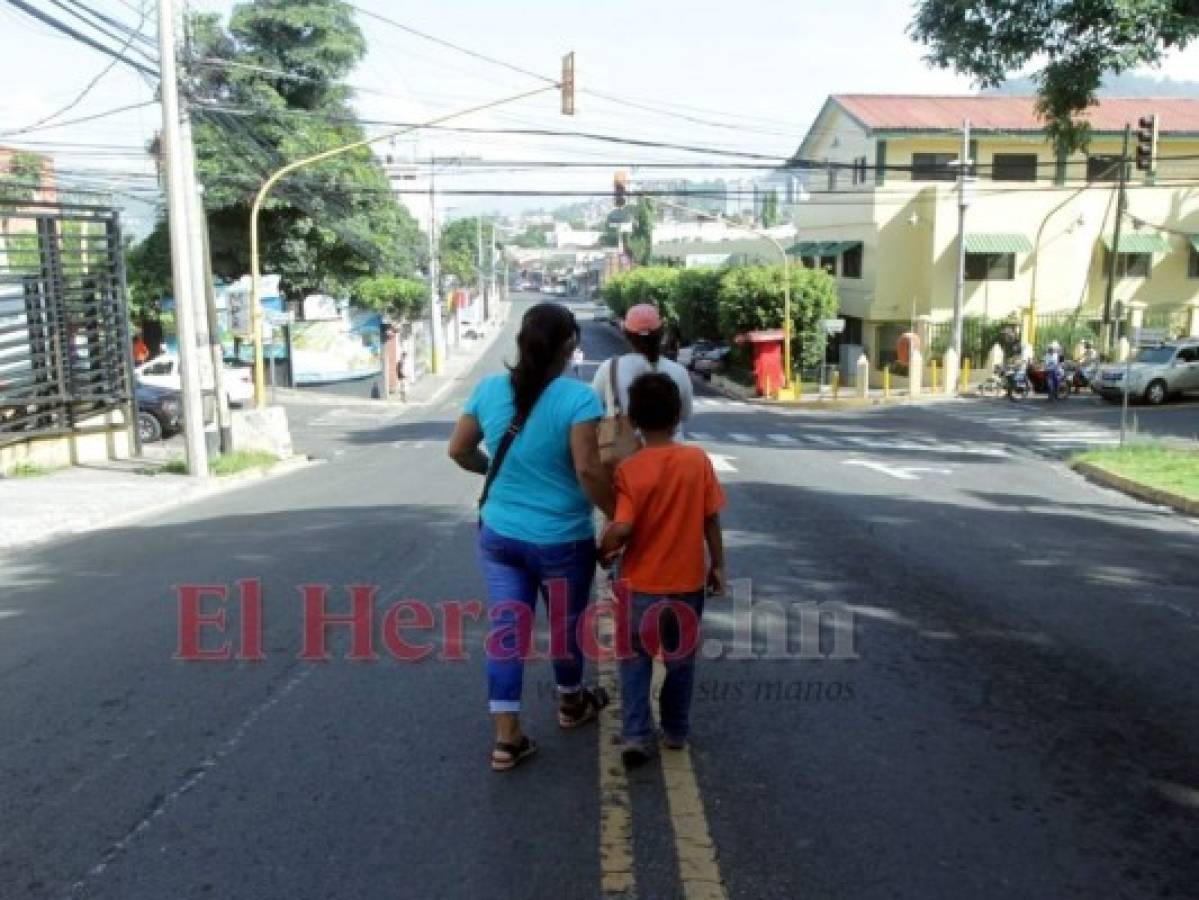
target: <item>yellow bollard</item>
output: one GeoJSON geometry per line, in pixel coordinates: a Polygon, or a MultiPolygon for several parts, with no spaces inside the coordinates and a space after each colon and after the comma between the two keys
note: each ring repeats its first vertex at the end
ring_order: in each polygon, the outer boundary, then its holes
{"type": "Polygon", "coordinates": [[[969,385],[971,366],[970,358],[966,357],[963,361],[962,371],[960,376],[959,393],[964,394],[968,391],[969,385]]]}
{"type": "Polygon", "coordinates": [[[834,370],[832,377],[832,393],[834,401],[838,399],[838,395],[840,386],[840,370],[834,370]]]}
{"type": "Polygon", "coordinates": [[[938,392],[939,386],[939,371],[937,362],[935,359],[930,362],[931,370],[931,383],[932,391],[934,394],[938,392]]]}
{"type": "Polygon", "coordinates": [[[890,366],[888,366],[884,369],[883,390],[884,399],[889,399],[891,394],[891,373],[890,366]]]}

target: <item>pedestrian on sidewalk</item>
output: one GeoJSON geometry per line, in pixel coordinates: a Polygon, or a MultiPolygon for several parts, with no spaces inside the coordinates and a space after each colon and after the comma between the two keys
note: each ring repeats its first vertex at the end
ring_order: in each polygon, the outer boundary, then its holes
{"type": "Polygon", "coordinates": [[[726,500],[705,450],[674,441],[683,403],[676,382],[662,372],[639,376],[630,387],[629,417],[643,436],[644,447],[620,465],[616,473],[616,508],[612,523],[605,529],[599,549],[601,565],[611,565],[622,549],[621,578],[616,591],[617,629],[624,629],[616,643],[627,656],[620,661],[623,718],[621,755],[628,766],[648,761],[657,753],[650,701],[650,690],[655,655],[661,654],[667,671],[660,695],[662,742],[669,750],[685,748],[690,731],[690,709],[705,594],[722,595],[725,585],[723,547],[719,513],[726,500]]]}
{"type": "Polygon", "coordinates": [[[580,376],[581,367],[586,358],[584,352],[580,347],[576,347],[572,354],[572,359],[573,371],[576,378],[580,376]]]}
{"type": "Polygon", "coordinates": [[[615,506],[610,476],[599,457],[597,426],[604,410],[591,387],[564,374],[580,336],[573,313],[556,303],[541,303],[526,311],[517,340],[518,358],[511,371],[482,379],[468,400],[449,443],[448,453],[463,469],[485,476],[480,507],[479,558],[486,582],[488,615],[492,628],[487,645],[488,692],[496,734],[490,765],[496,771],[509,771],[534,753],[538,746],[522,730],[520,719],[524,658],[532,646],[532,627],[538,594],[547,600],[550,634],[564,636],[552,664],[558,693],[558,725],[571,730],[594,720],[609,700],[604,690],[584,686],[584,658],[578,639],[578,622],[590,599],[596,559],[592,504],[610,516],[615,506]]]}
{"type": "Polygon", "coordinates": [[[398,388],[401,402],[407,402],[408,388],[413,373],[413,369],[408,352],[402,349],[396,365],[398,388]]]}
{"type": "Polygon", "coordinates": [[[592,385],[598,395],[605,399],[606,415],[612,417],[629,408],[629,387],[638,376],[652,372],[660,372],[670,377],[678,387],[681,400],[681,411],[677,439],[683,440],[682,425],[692,417],[693,391],[689,374],[683,366],[662,356],[663,323],[657,308],[650,304],[638,304],[628,310],[623,325],[624,334],[633,352],[613,357],[600,365],[593,379],[592,385]]]}

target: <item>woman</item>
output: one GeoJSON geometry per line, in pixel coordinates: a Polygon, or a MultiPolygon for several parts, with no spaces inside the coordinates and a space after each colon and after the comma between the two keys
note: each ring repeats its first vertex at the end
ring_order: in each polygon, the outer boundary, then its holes
{"type": "Polygon", "coordinates": [[[531,646],[533,617],[538,593],[547,598],[551,635],[564,635],[565,648],[554,648],[554,673],[559,695],[559,725],[569,730],[593,720],[608,701],[602,689],[586,689],[583,684],[583,658],[577,635],[578,621],[589,600],[596,559],[592,504],[611,516],[614,502],[609,476],[598,455],[597,424],[604,410],[590,386],[563,375],[580,337],[572,312],[554,303],[541,303],[526,311],[517,340],[519,357],[507,374],[491,376],[480,382],[466,404],[447,449],[451,458],[466,470],[487,476],[480,507],[479,555],[488,590],[488,617],[494,625],[488,643],[488,687],[496,734],[490,767],[507,772],[536,752],[537,746],[520,728],[524,649],[531,646]]]}
{"type": "Polygon", "coordinates": [[[623,326],[625,337],[634,352],[613,358],[600,365],[591,385],[600,396],[607,398],[610,393],[610,368],[617,365],[616,382],[621,410],[627,410],[629,403],[629,387],[638,376],[651,372],[660,372],[669,376],[679,388],[682,401],[682,414],[677,436],[681,441],[683,425],[692,417],[693,394],[690,376],[684,367],[663,356],[663,323],[657,308],[649,304],[638,304],[627,311],[623,326]]]}

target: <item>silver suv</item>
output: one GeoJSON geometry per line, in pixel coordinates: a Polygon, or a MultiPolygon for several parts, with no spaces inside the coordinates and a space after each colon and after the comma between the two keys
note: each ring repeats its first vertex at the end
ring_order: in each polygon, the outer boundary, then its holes
{"type": "Polygon", "coordinates": [[[1137,350],[1129,365],[1123,364],[1103,365],[1092,384],[1094,391],[1110,401],[1120,401],[1125,389],[1124,380],[1128,372],[1128,391],[1130,398],[1143,400],[1152,405],[1164,403],[1170,396],[1199,390],[1199,340],[1184,340],[1143,347],[1137,350]]]}

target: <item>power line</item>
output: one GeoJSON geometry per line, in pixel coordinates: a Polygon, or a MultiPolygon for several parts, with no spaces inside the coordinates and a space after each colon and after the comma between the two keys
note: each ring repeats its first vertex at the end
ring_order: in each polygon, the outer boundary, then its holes
{"type": "Polygon", "coordinates": [[[73,27],[37,9],[24,0],[6,0],[11,5],[58,31],[107,55],[115,58],[144,74],[151,75],[157,75],[157,71],[141,62],[131,59],[127,55],[115,52],[112,48],[89,36],[82,33],[73,27]]]}
{"type": "MultiPolygon", "coordinates": [[[[12,134],[21,133],[35,129],[64,114],[79,105],[88,95],[91,91],[121,60],[115,56],[98,74],[91,79],[78,95],[65,105],[56,111],[35,122],[26,128],[7,133],[12,134]]],[[[129,37],[117,53],[123,53],[129,49],[134,38],[140,35],[146,16],[146,9],[144,1],[141,10],[141,17],[136,27],[137,31],[131,31],[129,37]]]]}
{"type": "MultiPolygon", "coordinates": [[[[110,109],[101,112],[78,118],[34,127],[30,127],[2,133],[1,136],[41,131],[94,121],[129,111],[144,108],[148,106],[157,105],[158,100],[147,100],[110,109]]],[[[17,2],[17,0],[9,0],[9,2],[17,2]]]]}

